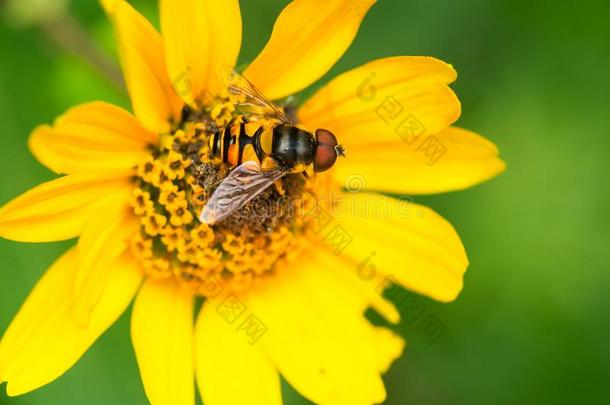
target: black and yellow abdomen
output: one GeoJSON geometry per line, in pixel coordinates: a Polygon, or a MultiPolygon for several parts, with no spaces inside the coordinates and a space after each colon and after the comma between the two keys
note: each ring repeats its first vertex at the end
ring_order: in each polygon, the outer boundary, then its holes
{"type": "Polygon", "coordinates": [[[316,142],[312,134],[295,126],[287,125],[274,125],[270,122],[260,123],[250,122],[230,125],[214,134],[210,139],[210,147],[212,155],[233,166],[237,166],[247,161],[256,160],[264,167],[271,160],[275,166],[279,166],[287,170],[300,170],[312,164],[316,150],[316,142]]]}
{"type": "Polygon", "coordinates": [[[215,133],[210,139],[210,147],[212,156],[220,159],[224,162],[233,166],[237,166],[246,161],[255,160],[262,162],[266,154],[261,145],[261,136],[265,129],[263,125],[255,125],[242,123],[240,124],[230,125],[215,133]]]}

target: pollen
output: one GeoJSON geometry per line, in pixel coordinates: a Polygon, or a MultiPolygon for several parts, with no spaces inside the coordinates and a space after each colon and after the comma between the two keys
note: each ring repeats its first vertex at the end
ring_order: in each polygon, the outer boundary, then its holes
{"type": "Polygon", "coordinates": [[[209,143],[215,131],[241,119],[234,107],[236,101],[226,92],[206,108],[196,111],[190,110],[177,129],[170,133],[162,135],[160,144],[150,149],[150,156],[137,167],[131,204],[134,214],[140,218],[140,230],[131,242],[131,250],[143,264],[143,269],[148,276],[159,279],[176,278],[196,294],[206,296],[209,290],[208,285],[221,283],[235,291],[247,290],[257,278],[265,277],[286,267],[284,262],[295,256],[300,250],[300,241],[315,228],[316,215],[311,215],[316,200],[313,183],[300,174],[288,174],[225,220],[211,225],[201,223],[198,218],[204,206],[216,188],[233,168],[210,155],[209,143]]]}

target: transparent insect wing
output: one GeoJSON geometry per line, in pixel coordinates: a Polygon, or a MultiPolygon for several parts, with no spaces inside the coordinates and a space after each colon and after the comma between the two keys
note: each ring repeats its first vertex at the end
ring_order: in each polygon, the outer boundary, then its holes
{"type": "Polygon", "coordinates": [[[258,162],[252,161],[248,161],[237,167],[223,180],[214,192],[203,209],[199,218],[202,223],[211,224],[219,222],[228,217],[261,193],[270,186],[277,180],[284,176],[287,172],[280,169],[275,169],[267,171],[262,171],[258,162]]]}
{"type": "Polygon", "coordinates": [[[286,124],[293,124],[282,109],[269,100],[246,78],[232,69],[222,75],[225,79],[229,92],[235,95],[242,96],[242,100],[235,105],[239,112],[247,116],[250,120],[255,121],[260,118],[265,119],[273,119],[286,124]]]}

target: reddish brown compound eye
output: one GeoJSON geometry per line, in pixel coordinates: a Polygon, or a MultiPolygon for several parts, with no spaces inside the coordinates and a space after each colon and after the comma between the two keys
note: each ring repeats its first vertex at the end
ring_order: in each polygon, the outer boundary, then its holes
{"type": "Polygon", "coordinates": [[[323,144],[333,148],[337,146],[338,142],[334,134],[331,132],[325,129],[316,129],[315,134],[316,140],[318,144],[323,144]]]}
{"type": "Polygon", "coordinates": [[[331,168],[334,164],[337,158],[337,153],[336,148],[338,144],[336,137],[332,132],[324,129],[317,129],[315,134],[317,145],[314,161],[314,172],[322,172],[331,168]]]}

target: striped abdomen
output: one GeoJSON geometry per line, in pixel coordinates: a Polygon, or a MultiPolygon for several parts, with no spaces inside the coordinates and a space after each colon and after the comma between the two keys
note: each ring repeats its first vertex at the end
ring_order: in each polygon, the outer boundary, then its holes
{"type": "Polygon", "coordinates": [[[247,161],[256,160],[265,168],[265,160],[281,167],[287,170],[302,171],[313,162],[316,151],[316,141],[312,134],[296,126],[270,123],[259,124],[251,122],[231,125],[216,133],[211,137],[210,144],[212,155],[233,166],[237,166],[247,161]]]}
{"type": "Polygon", "coordinates": [[[223,162],[231,164],[233,166],[237,166],[246,161],[252,160],[256,160],[261,164],[265,156],[265,153],[262,148],[261,143],[261,138],[265,131],[264,125],[240,124],[230,125],[213,135],[210,140],[210,147],[212,156],[220,158],[223,162]]]}

